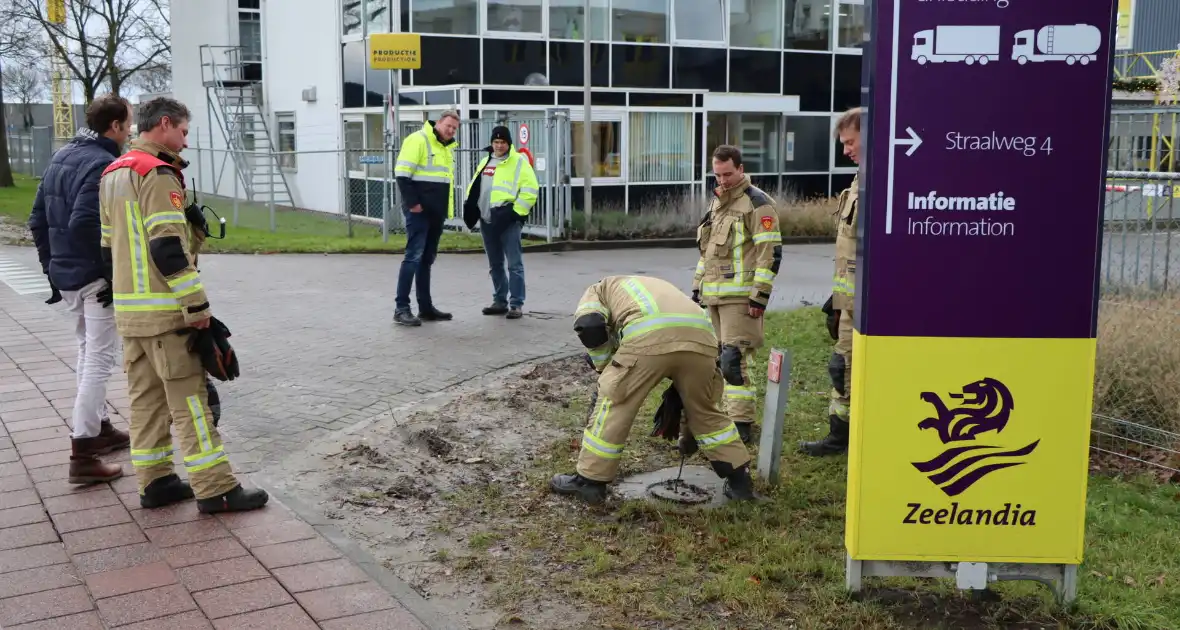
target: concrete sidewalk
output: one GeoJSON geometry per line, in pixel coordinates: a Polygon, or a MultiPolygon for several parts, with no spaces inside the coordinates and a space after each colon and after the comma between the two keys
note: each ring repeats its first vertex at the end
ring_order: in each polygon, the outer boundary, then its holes
{"type": "MultiPolygon", "coordinates": [[[[211,517],[198,514],[195,500],[157,510],[140,510],[134,475],[126,449],[103,459],[123,462],[125,477],[113,483],[74,487],[66,482],[70,444],[67,419],[74,403],[76,343],[70,322],[41,302],[46,296],[20,296],[0,284],[0,626],[3,630],[136,628],[299,629],[424,629],[423,625],[374,580],[273,496],[268,507],[254,512],[211,517]]],[[[127,398],[125,376],[117,363],[107,392],[114,424],[126,431],[127,398]]]]}

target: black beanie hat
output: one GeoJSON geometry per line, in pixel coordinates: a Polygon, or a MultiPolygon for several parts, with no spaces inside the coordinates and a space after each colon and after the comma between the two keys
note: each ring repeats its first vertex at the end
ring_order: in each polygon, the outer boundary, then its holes
{"type": "Polygon", "coordinates": [[[512,141],[510,130],[505,126],[501,125],[496,127],[492,130],[491,137],[491,141],[494,141],[498,139],[506,142],[511,145],[512,141]]]}

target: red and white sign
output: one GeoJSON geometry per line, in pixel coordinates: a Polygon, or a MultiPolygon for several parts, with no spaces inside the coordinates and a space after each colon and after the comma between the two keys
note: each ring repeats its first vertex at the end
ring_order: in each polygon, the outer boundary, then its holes
{"type": "Polygon", "coordinates": [[[774,383],[780,382],[783,359],[783,352],[772,350],[769,357],[768,366],[768,381],[774,383]]]}
{"type": "Polygon", "coordinates": [[[535,166],[534,159],[530,151],[526,148],[522,148],[517,152],[524,155],[528,158],[530,166],[535,166]]]}
{"type": "Polygon", "coordinates": [[[518,131],[518,142],[522,147],[528,144],[529,137],[529,131],[527,125],[522,124],[518,131]]]}

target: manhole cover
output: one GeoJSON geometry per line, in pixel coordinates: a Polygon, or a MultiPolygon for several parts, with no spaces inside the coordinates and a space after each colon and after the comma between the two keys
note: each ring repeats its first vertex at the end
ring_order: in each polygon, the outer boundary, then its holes
{"type": "Polygon", "coordinates": [[[687,504],[698,504],[707,502],[712,498],[711,493],[705,488],[680,480],[671,479],[655,483],[648,487],[649,494],[658,499],[687,504]]]}

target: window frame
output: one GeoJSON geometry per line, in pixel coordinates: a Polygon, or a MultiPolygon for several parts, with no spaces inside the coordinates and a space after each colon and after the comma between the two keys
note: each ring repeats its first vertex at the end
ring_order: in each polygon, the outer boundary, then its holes
{"type": "Polygon", "coordinates": [[[731,0],[721,0],[722,22],[721,29],[722,35],[721,40],[698,40],[678,37],[676,23],[677,18],[676,11],[678,4],[682,2],[699,2],[703,0],[667,0],[669,9],[668,32],[668,44],[673,46],[677,45],[708,48],[728,48],[730,37],[730,22],[731,0]]]}
{"type": "MultiPolygon", "coordinates": [[[[694,108],[660,107],[654,106],[639,106],[637,107],[628,107],[624,117],[628,128],[626,133],[628,144],[625,151],[628,170],[626,174],[627,185],[677,185],[685,184],[690,185],[696,184],[696,180],[692,177],[695,166],[693,159],[697,150],[691,137],[686,144],[689,148],[689,161],[691,165],[688,180],[632,181],[630,177],[630,161],[631,153],[630,148],[631,132],[630,128],[631,116],[636,114],[667,113],[688,115],[689,121],[690,135],[695,133],[695,114],[700,113],[700,109],[694,108]]],[[[600,178],[595,178],[595,183],[600,178]]]]}
{"type": "Polygon", "coordinates": [[[863,55],[863,50],[860,46],[853,47],[841,46],[839,40],[842,17],[841,10],[844,5],[865,7],[865,0],[832,0],[833,7],[831,24],[830,43],[831,52],[836,53],[863,55]]]}
{"type": "MultiPolygon", "coordinates": [[[[521,39],[535,41],[546,41],[549,25],[549,0],[538,0],[541,14],[541,23],[539,32],[518,32],[493,30],[488,27],[488,13],[491,2],[487,0],[480,0],[478,4],[479,8],[479,32],[481,37],[489,37],[497,39],[521,39]]],[[[411,0],[411,9],[413,5],[411,0]]]]}
{"type": "Polygon", "coordinates": [[[282,154],[277,156],[281,171],[291,173],[298,173],[298,167],[297,153],[298,149],[297,116],[295,111],[291,110],[277,111],[274,114],[275,138],[277,151],[282,154]],[[283,139],[287,135],[291,140],[291,155],[284,155],[283,139]],[[291,123],[291,131],[283,131],[283,125],[286,121],[291,123]],[[283,163],[289,160],[289,164],[283,163]]]}

